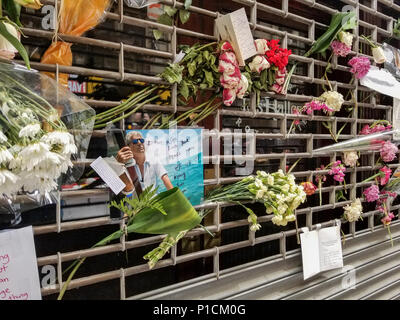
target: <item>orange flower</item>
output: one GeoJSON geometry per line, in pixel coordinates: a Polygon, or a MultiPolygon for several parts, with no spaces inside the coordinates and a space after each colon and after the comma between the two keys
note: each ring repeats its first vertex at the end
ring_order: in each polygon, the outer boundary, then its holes
{"type": "Polygon", "coordinates": [[[36,9],[40,9],[42,6],[41,2],[38,0],[16,0],[14,1],[21,5],[28,8],[36,9]]]}
{"type": "Polygon", "coordinates": [[[312,182],[302,182],[301,185],[302,187],[303,185],[304,191],[307,195],[307,196],[311,196],[312,195],[316,192],[317,188],[312,182]]]}

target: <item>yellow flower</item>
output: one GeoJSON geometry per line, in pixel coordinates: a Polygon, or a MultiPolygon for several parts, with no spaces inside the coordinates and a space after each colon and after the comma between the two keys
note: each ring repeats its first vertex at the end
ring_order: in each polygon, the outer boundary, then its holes
{"type": "Polygon", "coordinates": [[[43,6],[42,5],[40,1],[41,0],[16,0],[14,1],[22,6],[29,8],[35,9],[39,9],[43,6]]]}

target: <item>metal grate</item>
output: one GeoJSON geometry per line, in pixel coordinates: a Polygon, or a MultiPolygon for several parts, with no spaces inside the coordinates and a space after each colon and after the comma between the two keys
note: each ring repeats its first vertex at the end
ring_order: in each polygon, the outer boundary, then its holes
{"type": "MultiPolygon", "coordinates": [[[[235,137],[246,138],[249,144],[245,155],[234,160],[255,160],[262,169],[267,160],[271,169],[285,168],[299,158],[303,158],[294,173],[298,181],[312,180],[316,173],[315,169],[326,159],[326,163],[336,160],[339,155],[335,153],[319,158],[312,158],[312,149],[330,143],[331,135],[323,130],[321,122],[330,122],[335,133],[343,123],[349,123],[339,139],[349,139],[356,136],[362,125],[373,123],[376,118],[392,119],[392,99],[378,95],[368,96],[372,91],[357,84],[350,84],[342,79],[350,80],[349,69],[341,60],[334,59],[332,65],[338,80],[331,80],[332,88],[344,94],[351,90],[358,101],[350,116],[341,113],[334,117],[314,115],[300,117],[308,122],[311,132],[288,134],[288,129],[295,116],[289,113],[262,111],[257,107],[255,96],[248,99],[247,109],[224,107],[212,115],[214,119],[208,138],[218,142],[235,137]],[[275,128],[253,133],[236,133],[225,131],[222,122],[233,117],[261,124],[273,119],[275,128]],[[282,141],[283,148],[256,148],[260,144],[270,145],[276,140],[282,141]],[[288,149],[292,152],[281,152],[288,149]]],[[[392,0],[346,0],[340,1],[290,0],[260,1],[250,0],[202,1],[195,1],[189,9],[196,21],[211,22],[219,15],[244,6],[249,16],[250,25],[255,37],[279,38],[283,47],[294,50],[290,62],[300,63],[292,82],[299,89],[298,94],[289,94],[283,97],[267,91],[263,96],[276,104],[280,101],[300,104],[311,100],[327,82],[320,77],[321,71],[328,64],[322,59],[306,58],[301,55],[326,28],[332,15],[347,5],[355,8],[359,21],[355,34],[372,35],[372,41],[381,42],[384,37],[391,37],[393,21],[400,16],[400,2],[392,0]]],[[[155,49],[152,41],[144,41],[141,47],[118,40],[113,41],[96,39],[89,35],[78,37],[58,34],[59,39],[91,48],[94,52],[108,50],[119,60],[115,68],[99,69],[80,65],[75,61],[73,66],[47,65],[32,61],[32,67],[38,70],[105,78],[116,83],[139,81],[150,83],[166,84],[160,77],[143,72],[131,72],[125,62],[134,54],[151,57],[164,64],[173,60],[176,54],[176,45],[183,42],[216,41],[213,25],[191,25],[191,31],[184,26],[170,27],[149,20],[136,10],[128,9],[120,0],[106,16],[106,23],[111,23],[122,31],[125,26],[145,29],[144,36],[154,27],[169,35],[164,50],[155,49]],[[210,33],[203,33],[198,30],[210,29],[210,33]]],[[[182,264],[192,261],[210,261],[211,267],[205,269],[204,275],[193,275],[193,281],[220,276],[223,256],[241,249],[249,250],[253,247],[273,245],[268,255],[276,262],[282,261],[297,246],[293,243],[296,233],[294,226],[283,229],[273,228],[271,221],[272,216],[258,211],[259,219],[267,233],[262,235],[248,230],[246,240],[231,239],[227,245],[220,241],[213,247],[201,246],[181,255],[176,248],[151,271],[143,261],[133,266],[126,266],[100,273],[88,271],[87,275],[76,278],[70,283],[69,290],[119,279],[120,299],[127,299],[126,279],[132,276],[143,276],[148,272],[156,276],[160,269],[176,270],[182,264]],[[273,247],[277,247],[278,251],[274,252],[273,247]]],[[[346,186],[324,184],[322,191],[324,200],[322,206],[311,200],[298,210],[299,226],[311,226],[322,222],[323,226],[332,225],[342,214],[341,208],[351,201],[336,201],[336,191],[347,190],[349,200],[360,196],[363,188],[372,183],[361,183],[363,177],[377,169],[375,165],[376,156],[375,152],[365,152],[360,160],[360,166],[346,171],[346,186]]],[[[57,285],[42,288],[42,294],[46,296],[58,293],[65,279],[62,274],[67,262],[84,257],[99,257],[99,264],[103,255],[124,252],[142,252],[143,248],[157,244],[165,237],[160,235],[128,240],[123,238],[117,243],[94,249],[82,248],[61,252],[61,245],[52,252],[38,258],[38,266],[57,265],[57,285]]],[[[72,230],[82,233],[99,230],[111,224],[109,217],[66,222],[61,222],[59,209],[56,223],[34,227],[35,237],[58,233],[61,237],[72,230]]],[[[208,228],[211,232],[222,233],[248,227],[247,219],[234,217],[231,221],[225,221],[223,216],[236,210],[227,203],[219,203],[196,206],[199,210],[207,208],[215,209],[208,228]]],[[[223,176],[224,169],[231,157],[221,154],[204,157],[212,176],[205,179],[205,186],[235,182],[242,177],[223,176]]],[[[378,210],[364,210],[365,224],[352,223],[344,227],[347,241],[366,230],[374,232],[378,210]]],[[[187,111],[189,107],[179,106],[177,102],[177,86],[172,86],[170,105],[146,105],[143,109],[149,111],[176,112],[187,111]]],[[[55,33],[41,29],[33,25],[22,30],[29,37],[25,42],[50,41],[55,33]]],[[[99,109],[117,105],[118,101],[111,101],[88,99],[87,104],[99,109]]],[[[369,54],[365,41],[356,36],[352,56],[361,50],[369,54]]],[[[187,234],[186,239],[206,239],[204,229],[194,229],[187,234]]],[[[61,197],[83,195],[83,191],[61,192],[61,197]]],[[[183,4],[177,1],[163,0],[162,3],[181,8],[183,4]]],[[[54,0],[45,0],[43,4],[54,5],[54,0]]],[[[354,106],[353,101],[345,101],[345,106],[354,106]]],[[[95,131],[95,135],[104,135],[104,131],[95,131]]],[[[399,164],[390,164],[391,168],[396,169],[399,164]]],[[[391,209],[398,211],[399,207],[395,206],[391,209]]],[[[105,191],[90,191],[94,194],[105,191]]]]}

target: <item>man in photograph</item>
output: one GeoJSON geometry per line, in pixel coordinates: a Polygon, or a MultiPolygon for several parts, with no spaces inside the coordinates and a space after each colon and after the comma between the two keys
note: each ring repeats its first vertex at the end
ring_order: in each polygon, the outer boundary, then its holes
{"type": "MultiPolygon", "coordinates": [[[[152,185],[155,187],[157,186],[157,178],[159,178],[164,184],[168,191],[173,188],[173,186],[163,165],[157,162],[151,162],[146,159],[145,148],[145,141],[141,133],[137,131],[131,131],[126,136],[126,142],[127,146],[123,147],[117,154],[116,159],[118,162],[126,164],[133,161],[133,166],[136,171],[142,190],[143,190],[152,185]]],[[[124,192],[127,193],[132,192],[134,188],[132,181],[127,174],[123,174],[121,178],[126,185],[124,192]]]]}

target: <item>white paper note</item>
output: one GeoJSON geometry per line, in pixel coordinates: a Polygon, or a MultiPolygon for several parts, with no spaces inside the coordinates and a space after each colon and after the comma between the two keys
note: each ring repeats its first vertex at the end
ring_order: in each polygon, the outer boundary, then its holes
{"type": "Polygon", "coordinates": [[[392,74],[388,71],[384,69],[380,69],[372,65],[371,68],[367,75],[359,81],[361,84],[378,92],[395,98],[400,99],[400,84],[392,74]]]}
{"type": "Polygon", "coordinates": [[[340,227],[335,226],[332,227],[320,229],[318,233],[319,243],[320,271],[324,271],[343,267],[343,260],[341,243],[340,232],[340,227]]]}
{"type": "Polygon", "coordinates": [[[6,230],[0,232],[0,300],[41,300],[41,295],[39,278],[32,226],[15,230],[6,230]]]}
{"type": "Polygon", "coordinates": [[[305,280],[323,271],[325,271],[343,267],[343,260],[341,243],[340,232],[340,226],[335,226],[333,227],[325,228],[309,232],[305,232],[300,235],[301,241],[302,258],[303,266],[303,276],[305,280]]]}
{"type": "Polygon", "coordinates": [[[319,273],[320,272],[319,257],[319,246],[318,235],[317,231],[310,231],[312,232],[307,232],[300,234],[301,242],[302,255],[303,271],[304,280],[305,280],[319,273]],[[318,263],[315,262],[318,261],[318,263]]]}
{"type": "Polygon", "coordinates": [[[216,19],[216,23],[218,32],[221,39],[224,40],[229,41],[232,46],[234,50],[240,66],[245,66],[245,60],[256,55],[257,53],[256,48],[254,43],[254,39],[250,29],[249,23],[246,14],[245,9],[241,7],[241,9],[216,19]]]}
{"type": "Polygon", "coordinates": [[[112,190],[115,194],[119,194],[125,187],[126,186],[122,180],[119,177],[112,169],[102,157],[99,157],[90,165],[99,175],[102,179],[112,190]]]}

